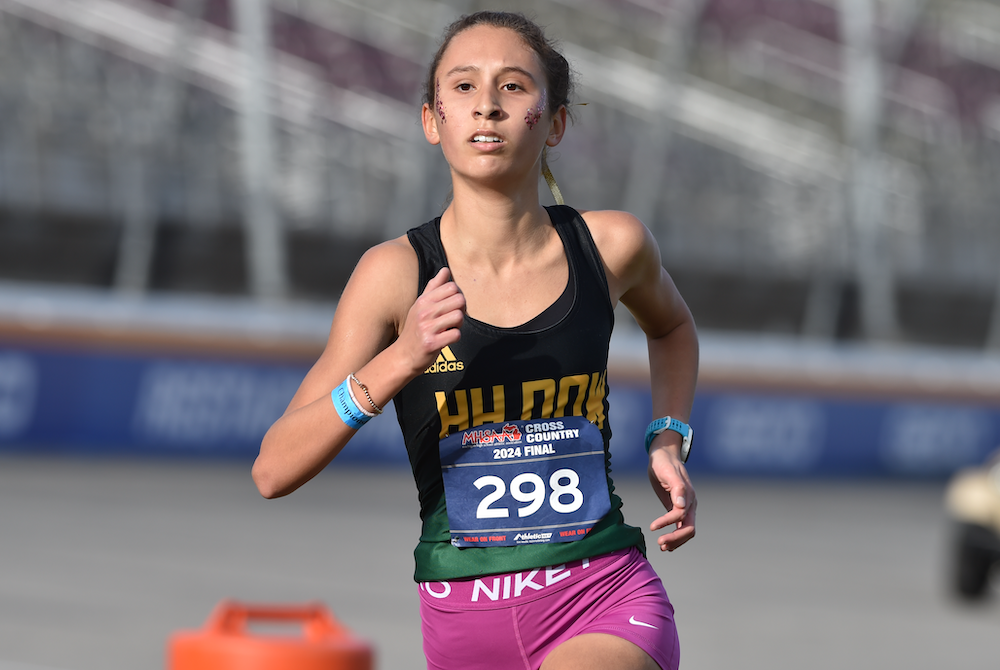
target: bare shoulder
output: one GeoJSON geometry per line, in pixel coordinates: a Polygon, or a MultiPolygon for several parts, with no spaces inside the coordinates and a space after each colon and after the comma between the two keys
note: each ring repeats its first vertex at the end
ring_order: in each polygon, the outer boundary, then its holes
{"type": "Polygon", "coordinates": [[[418,263],[416,253],[405,235],[378,244],[368,249],[359,261],[355,273],[376,273],[391,276],[402,274],[416,274],[418,263]]]}
{"type": "Polygon", "coordinates": [[[418,263],[416,254],[405,235],[376,245],[365,252],[359,261],[342,295],[338,309],[345,308],[352,311],[355,306],[366,313],[377,315],[399,326],[407,311],[417,297],[418,263]]]}
{"type": "Polygon", "coordinates": [[[578,211],[590,228],[600,228],[630,230],[638,231],[644,229],[645,225],[634,215],[629,212],[620,210],[589,210],[579,209],[578,211]]]}
{"type": "Polygon", "coordinates": [[[660,266],[659,252],[655,240],[647,227],[635,216],[627,212],[615,210],[580,211],[605,265],[613,300],[615,300],[630,288],[648,268],[660,266]]]}
{"type": "Polygon", "coordinates": [[[580,211],[601,254],[609,264],[615,259],[626,262],[654,242],[653,238],[648,228],[639,219],[629,212],[614,210],[580,211]]]}

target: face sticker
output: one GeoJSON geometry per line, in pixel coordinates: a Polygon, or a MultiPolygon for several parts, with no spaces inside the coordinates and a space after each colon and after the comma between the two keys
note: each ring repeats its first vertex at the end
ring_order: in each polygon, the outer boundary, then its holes
{"type": "Polygon", "coordinates": [[[436,94],[435,98],[436,102],[436,111],[442,123],[446,122],[445,112],[443,104],[441,100],[441,89],[440,82],[438,79],[436,82],[436,94]]]}
{"type": "Polygon", "coordinates": [[[546,90],[543,89],[541,98],[536,107],[527,109],[525,119],[524,119],[529,129],[533,129],[540,119],[547,105],[547,99],[546,90]]]}

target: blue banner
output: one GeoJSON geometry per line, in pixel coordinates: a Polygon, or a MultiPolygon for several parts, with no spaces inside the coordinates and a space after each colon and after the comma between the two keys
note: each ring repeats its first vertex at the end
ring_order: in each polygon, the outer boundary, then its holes
{"type": "MultiPolygon", "coordinates": [[[[305,364],[213,359],[196,356],[115,353],[0,344],[0,451],[91,455],[170,456],[254,459],[266,429],[281,415],[309,367],[305,364]]],[[[982,404],[883,397],[859,398],[714,388],[699,390],[690,422],[696,433],[689,466],[693,473],[768,476],[868,476],[937,477],[978,462],[1000,444],[1000,407],[982,404]]],[[[626,380],[616,381],[612,373],[610,384],[613,471],[637,473],[645,469],[644,430],[652,416],[649,390],[626,380]]],[[[338,458],[340,462],[408,464],[391,403],[384,413],[367,424],[338,458]]]]}
{"type": "MultiPolygon", "coordinates": [[[[900,398],[842,398],[828,395],[711,388],[697,392],[690,423],[695,435],[688,466],[691,473],[767,476],[856,476],[943,477],[962,467],[977,464],[1000,445],[1000,407],[953,401],[924,401],[900,398]]],[[[610,418],[614,429],[612,467],[621,471],[645,468],[644,433],[652,409],[649,391],[638,386],[612,383],[609,397],[612,407],[610,418]]]]}

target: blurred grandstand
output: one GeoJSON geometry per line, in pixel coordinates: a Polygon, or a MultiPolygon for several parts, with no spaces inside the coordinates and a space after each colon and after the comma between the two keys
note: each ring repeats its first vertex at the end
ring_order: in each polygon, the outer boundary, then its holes
{"type": "Polygon", "coordinates": [[[440,213],[448,189],[446,164],[422,136],[417,120],[424,70],[442,27],[462,12],[497,6],[527,11],[559,38],[580,78],[574,126],[551,162],[569,203],[582,208],[623,208],[640,214],[658,237],[667,265],[704,329],[808,336],[822,340],[882,340],[1000,350],[1000,6],[980,0],[549,0],[503,2],[394,0],[0,0],[0,280],[80,285],[136,294],[166,291],[252,296],[277,300],[334,300],[363,249],[440,213]]]}

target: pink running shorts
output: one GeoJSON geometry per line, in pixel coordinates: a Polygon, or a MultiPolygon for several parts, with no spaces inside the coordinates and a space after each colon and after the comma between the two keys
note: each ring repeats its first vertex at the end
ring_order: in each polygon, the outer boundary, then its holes
{"type": "Polygon", "coordinates": [[[567,639],[586,633],[604,633],[623,638],[640,647],[665,670],[676,670],[679,662],[679,644],[671,604],[656,572],[638,549],[633,547],[601,556],[547,568],[448,582],[426,582],[419,584],[420,607],[425,654],[429,670],[483,669],[498,670],[538,670],[548,653],[567,639]]]}

